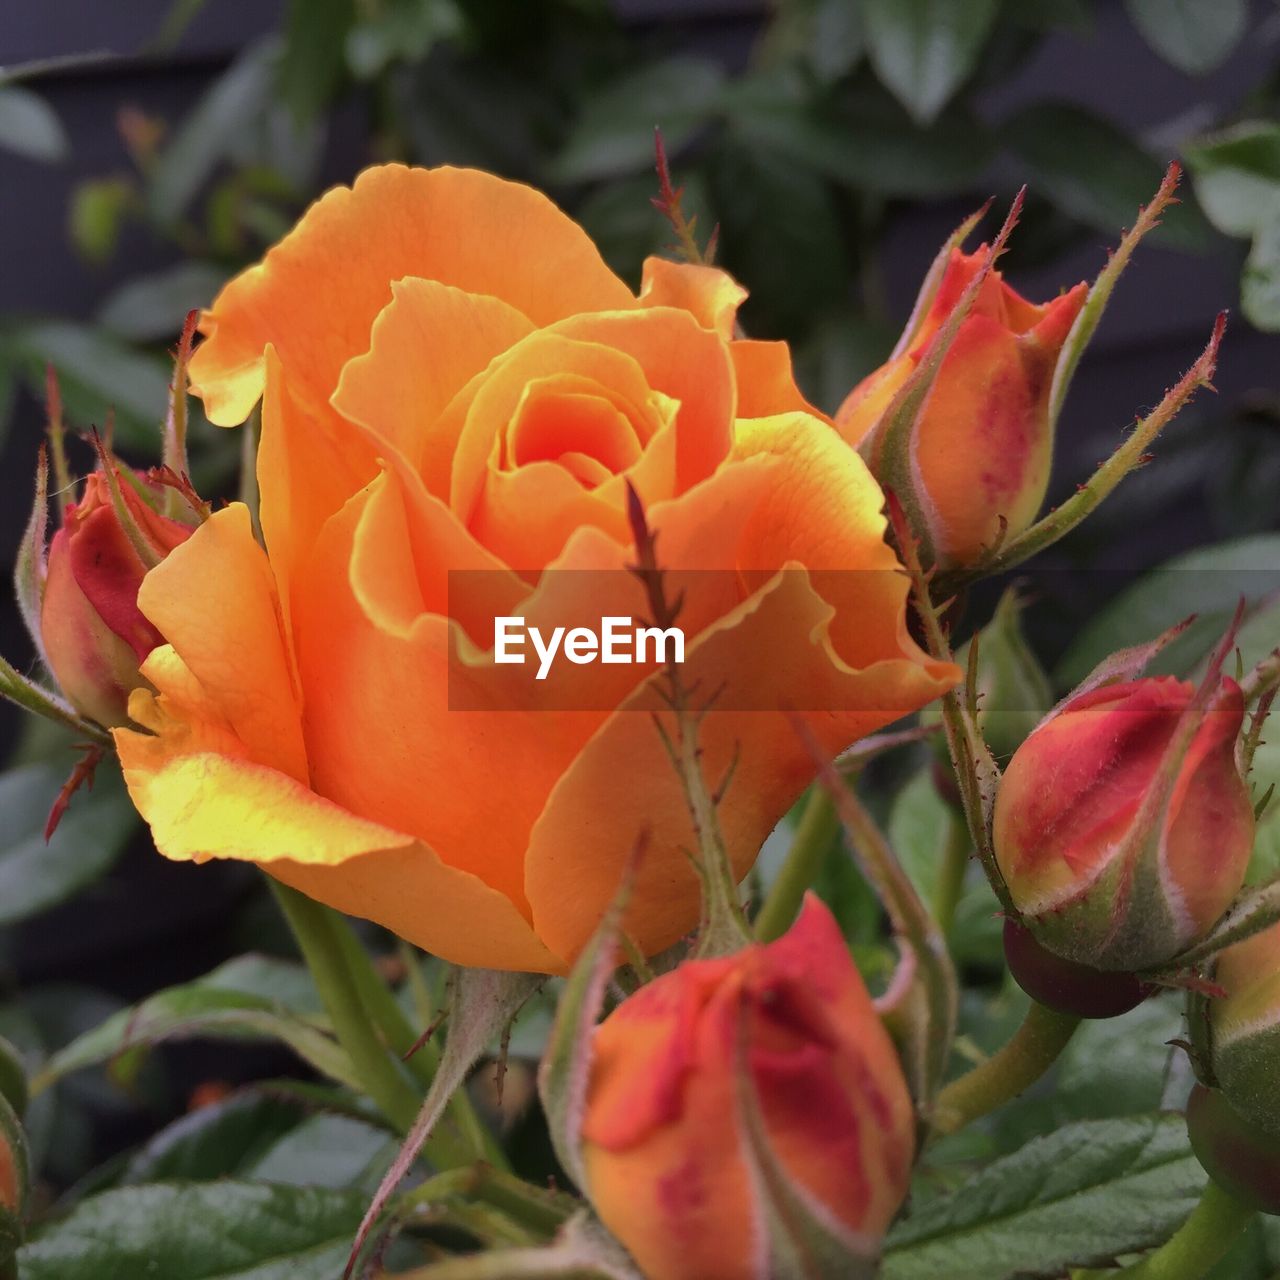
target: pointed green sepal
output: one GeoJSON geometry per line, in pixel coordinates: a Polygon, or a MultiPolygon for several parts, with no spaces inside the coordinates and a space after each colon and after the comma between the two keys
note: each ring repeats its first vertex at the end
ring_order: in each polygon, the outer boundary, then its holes
{"type": "Polygon", "coordinates": [[[444,1049],[435,1074],[418,1115],[402,1147],[381,1182],[360,1225],[344,1275],[349,1278],[363,1246],[394,1193],[419,1156],[454,1093],[496,1037],[500,1036],[535,990],[546,980],[537,975],[460,967],[457,972],[444,1049]]]}

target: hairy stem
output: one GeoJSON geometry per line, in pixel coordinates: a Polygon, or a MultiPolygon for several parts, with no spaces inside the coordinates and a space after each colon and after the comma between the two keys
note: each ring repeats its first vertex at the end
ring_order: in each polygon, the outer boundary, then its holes
{"type": "MultiPolygon", "coordinates": [[[[390,1056],[361,996],[361,989],[348,966],[348,954],[332,921],[335,912],[269,877],[272,891],[295,937],[327,1011],[340,1044],[345,1049],[366,1092],[392,1124],[403,1134],[412,1129],[421,1101],[397,1062],[390,1056]]],[[[428,1158],[445,1166],[465,1162],[470,1158],[447,1136],[428,1145],[428,1158]]]]}
{"type": "Polygon", "coordinates": [[[993,1056],[940,1091],[932,1118],[932,1127],[936,1135],[947,1135],[956,1132],[975,1120],[994,1111],[1020,1094],[1042,1077],[1066,1047],[1080,1022],[1079,1017],[1058,1013],[1033,1002],[1024,1021],[1009,1041],[993,1056]]]}

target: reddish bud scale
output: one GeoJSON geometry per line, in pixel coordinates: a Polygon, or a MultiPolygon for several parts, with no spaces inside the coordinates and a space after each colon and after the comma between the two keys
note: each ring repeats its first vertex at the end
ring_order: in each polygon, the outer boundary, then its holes
{"type": "Polygon", "coordinates": [[[582,1134],[589,1195],[606,1225],[624,1242],[650,1280],[752,1280],[767,1273],[768,1216],[748,1172],[746,1127],[734,1084],[743,1050],[769,1143],[793,1188],[818,1217],[837,1223],[872,1255],[906,1194],[914,1146],[913,1110],[900,1065],[830,912],[811,895],[798,922],[782,939],[720,959],[686,962],[627,999],[597,1031],[582,1134]]]}
{"type": "Polygon", "coordinates": [[[1187,683],[1162,676],[1109,685],[1070,697],[1026,739],[1005,772],[994,809],[994,842],[998,862],[1022,921],[1047,949],[1070,960],[1108,970],[1140,970],[1164,963],[1210,929],[1241,888],[1252,848],[1254,822],[1248,789],[1235,764],[1235,746],[1244,716],[1243,696],[1234,681],[1221,678],[1179,759],[1168,758],[1196,691],[1187,683]]]}
{"type": "MultiPolygon", "coordinates": [[[[143,684],[138,665],[162,639],[137,607],[137,592],[148,569],[123,526],[104,474],[88,476],[81,501],[69,507],[50,547],[41,618],[41,631],[48,663],[63,692],[79,711],[107,727],[125,723],[129,691],[143,684]]],[[[125,477],[118,484],[126,515],[157,561],[191,535],[191,528],[156,512],[125,477]]],[[[158,493],[158,487],[137,476],[143,491],[158,493]]]]}

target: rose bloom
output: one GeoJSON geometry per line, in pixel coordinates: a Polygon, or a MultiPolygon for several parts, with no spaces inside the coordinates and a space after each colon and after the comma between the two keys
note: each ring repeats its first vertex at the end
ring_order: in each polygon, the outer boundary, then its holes
{"type": "Polygon", "coordinates": [[[685,850],[696,845],[679,782],[648,714],[655,704],[650,667],[561,664],[545,683],[492,659],[495,614],[598,626],[603,614],[647,616],[627,514],[627,481],[639,492],[664,567],[721,572],[671,577],[684,594],[685,681],[707,693],[726,682],[729,693],[700,729],[707,778],[717,780],[741,751],[720,815],[736,869],[745,874],[765,836],[814,774],[811,756],[782,716],[729,708],[799,708],[830,751],[935,698],[959,673],[924,656],[905,631],[906,584],[883,537],[882,495],[863,464],[797,392],[784,344],[733,340],[741,289],[721,271],[649,260],[639,299],[607,268],[585,234],[538,192],[475,171],[381,166],[323,197],[264,259],[228,284],[204,318],[191,381],[215,424],[237,425],[263,400],[258,468],[265,553],[241,504],[217,513],[144,582],[139,605],[167,640],[144,664],[158,695],[135,694],[129,712],[147,731],[116,736],[130,793],[167,857],[248,859],[314,898],[375,921],[454,963],[562,972],[593,931],[642,832],[649,838],[625,927],[648,953],[670,945],[698,921],[699,885],[685,850]],[[468,710],[449,709],[462,689],[468,710]]]}
{"type": "Polygon", "coordinates": [[[763,1137],[796,1196],[827,1230],[846,1239],[851,1263],[878,1255],[881,1238],[908,1193],[916,1117],[896,1053],[829,909],[810,893],[798,921],[781,939],[721,958],[683,963],[625,1000],[596,1031],[583,1125],[587,1190],[603,1221],[627,1246],[650,1280],[755,1280],[768,1272],[769,1206],[750,1170],[750,1132],[739,1096],[743,1063],[760,1112],[763,1137]]]}

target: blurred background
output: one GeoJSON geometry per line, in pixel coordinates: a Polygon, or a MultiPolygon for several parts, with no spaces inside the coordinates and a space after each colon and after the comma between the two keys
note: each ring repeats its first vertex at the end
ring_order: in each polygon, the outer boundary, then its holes
{"type": "MultiPolygon", "coordinates": [[[[172,347],[183,316],[284,233],[316,194],[378,160],[475,165],[543,187],[588,228],[613,266],[635,284],[644,255],[664,248],[670,231],[654,208],[653,127],[659,125],[702,235],[719,226],[719,260],[752,291],[742,319],[751,335],[790,339],[807,393],[829,411],[891,348],[935,249],[960,219],[994,195],[1000,210],[1025,181],[1028,207],[1003,266],[1013,283],[1036,302],[1094,274],[1175,157],[1188,168],[1182,203],[1137,254],[1075,383],[1059,436],[1054,494],[1069,493],[1200,352],[1218,310],[1232,312],[1216,385],[1161,440],[1158,459],[1040,568],[1031,630],[1044,660],[1068,663],[1079,622],[1138,571],[1193,548],[1226,542],[1246,568],[1274,567],[1280,466],[1280,7],[1270,0],[536,0],[6,0],[0,20],[0,547],[15,548],[28,514],[47,363],[57,371],[71,423],[85,429],[114,411],[119,449],[137,463],[155,459],[172,347]]],[[[201,974],[239,948],[285,946],[249,867],[179,868],[154,856],[113,780],[77,802],[51,847],[38,831],[72,758],[64,742],[5,713],[0,743],[12,768],[0,777],[0,1032],[29,1048],[61,1043],[133,997],[201,974]]],[[[54,1181],[72,1182],[90,1161],[184,1104],[197,1069],[177,1052],[162,1079],[123,1094],[96,1077],[71,1080],[35,1135],[54,1181]]],[[[206,497],[231,491],[240,452],[236,433],[193,427],[195,481],[206,497]]],[[[32,652],[8,603],[0,613],[0,652],[28,670],[32,652]]],[[[267,1068],[239,1048],[223,1061],[199,1054],[200,1072],[244,1078],[267,1068]]]]}

